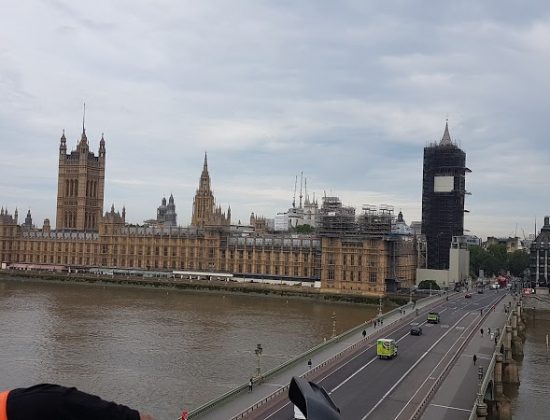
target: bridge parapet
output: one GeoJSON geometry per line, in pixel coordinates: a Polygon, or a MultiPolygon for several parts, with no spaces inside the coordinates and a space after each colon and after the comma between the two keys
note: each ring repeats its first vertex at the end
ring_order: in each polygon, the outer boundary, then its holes
{"type": "Polygon", "coordinates": [[[504,394],[503,383],[519,385],[519,378],[516,360],[520,360],[523,356],[523,342],[520,331],[521,327],[525,325],[521,317],[522,313],[521,299],[514,309],[510,310],[503,329],[504,333],[499,338],[495,346],[495,350],[487,369],[484,373],[479,385],[478,396],[470,415],[469,420],[485,420],[490,413],[492,418],[498,418],[503,420],[512,419],[510,399],[504,394]]]}

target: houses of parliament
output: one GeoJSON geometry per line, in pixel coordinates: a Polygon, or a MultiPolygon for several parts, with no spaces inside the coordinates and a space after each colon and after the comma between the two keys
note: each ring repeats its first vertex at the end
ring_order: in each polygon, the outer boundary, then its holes
{"type": "Polygon", "coordinates": [[[194,199],[191,226],[182,227],[169,223],[138,226],[126,223],[125,208],[118,211],[113,207],[104,213],[104,196],[106,153],[106,143],[102,134],[97,155],[91,150],[83,124],[81,139],[69,154],[64,132],[59,143],[58,185],[55,230],[46,218],[41,228],[33,226],[30,210],[24,223],[19,223],[17,210],[12,214],[2,207],[0,214],[0,260],[3,269],[23,268],[87,270],[101,268],[123,269],[172,273],[177,270],[210,273],[227,273],[237,277],[297,281],[320,285],[321,292],[382,295],[398,284],[406,288],[414,284],[417,256],[415,241],[410,235],[397,235],[391,231],[391,217],[361,215],[356,217],[354,209],[342,205],[337,197],[324,197],[319,213],[319,224],[312,234],[269,232],[263,219],[252,216],[246,230],[231,223],[231,208],[224,212],[216,203],[212,190],[206,154],[194,199]]]}

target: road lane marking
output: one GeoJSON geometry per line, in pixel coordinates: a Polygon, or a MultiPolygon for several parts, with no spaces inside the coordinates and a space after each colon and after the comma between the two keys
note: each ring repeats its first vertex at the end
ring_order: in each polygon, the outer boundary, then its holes
{"type": "Polygon", "coordinates": [[[367,414],[363,416],[361,420],[365,420],[369,416],[395,389],[416,366],[427,356],[430,351],[452,331],[454,327],[460,323],[465,317],[470,314],[466,313],[454,324],[452,328],[448,329],[429,349],[425,351],[417,361],[410,367],[384,395],[367,414]]]}
{"type": "MultiPolygon", "coordinates": [[[[347,382],[354,376],[369,365],[374,361],[378,359],[378,356],[376,356],[368,362],[362,368],[357,371],[352,375],[346,379],[328,394],[331,394],[347,382]]],[[[371,349],[376,345],[372,344],[366,348],[360,353],[355,356],[342,365],[339,369],[340,369],[366,352],[371,349]]],[[[286,406],[292,403],[288,402],[282,406],[277,410],[264,418],[268,419],[270,418],[285,408],[286,406]]],[[[317,381],[319,384],[335,372],[331,372],[317,381]]],[[[395,342],[399,342],[409,335],[411,334],[408,332],[395,342]]],[[[421,326],[426,324],[427,320],[421,323],[415,323],[421,326]]]]}
{"type": "MultiPolygon", "coordinates": [[[[434,379],[436,379],[431,376],[435,371],[437,368],[454,347],[459,341],[460,339],[464,334],[464,332],[463,331],[458,339],[441,358],[440,360],[430,373],[428,378],[418,387],[416,392],[413,394],[409,400],[403,407],[394,419],[395,420],[399,418],[399,417],[415,397],[418,393],[420,390],[428,380],[434,379]]],[[[469,328],[477,321],[477,317],[468,325],[468,329],[469,328]]]]}
{"type": "MultiPolygon", "coordinates": [[[[338,368],[340,369],[348,364],[360,356],[368,351],[376,345],[373,344],[368,346],[363,351],[352,358],[338,368]]],[[[287,402],[277,410],[266,417],[266,419],[270,418],[285,408],[286,406],[292,404],[289,402],[287,402]]],[[[415,322],[416,325],[427,327],[433,327],[433,324],[427,324],[427,320],[421,322],[415,322]]],[[[321,378],[316,382],[320,383],[326,379],[334,373],[334,371],[321,378]]],[[[371,364],[373,361],[378,359],[378,356],[376,356],[368,362],[361,370],[365,367],[371,364]]],[[[395,342],[399,342],[405,338],[406,336],[411,335],[409,331],[395,342]]],[[[331,394],[345,383],[342,383],[328,393],[331,394]]],[[[350,381],[351,377],[355,376],[358,372],[357,372],[345,380],[345,382],[350,381]]],[[[446,311],[449,308],[445,308],[439,311],[440,314],[446,311]]],[[[426,315],[417,315],[414,319],[419,318],[426,315]]],[[[443,303],[435,306],[437,307],[443,303]]]]}
{"type": "Polygon", "coordinates": [[[461,408],[448,406],[436,404],[430,404],[431,406],[444,408],[447,409],[457,410],[467,412],[469,413],[473,410],[469,409],[463,409],[461,408]]]}
{"type": "MultiPolygon", "coordinates": [[[[378,356],[376,356],[368,362],[363,366],[343,381],[329,392],[329,394],[331,394],[336,391],[354,377],[367,367],[372,363],[378,359],[378,356]]],[[[410,332],[408,332],[405,334],[400,338],[396,340],[396,343],[398,343],[406,337],[410,335],[410,332]]],[[[422,325],[428,321],[426,321],[423,323],[419,325],[422,325]]]]}

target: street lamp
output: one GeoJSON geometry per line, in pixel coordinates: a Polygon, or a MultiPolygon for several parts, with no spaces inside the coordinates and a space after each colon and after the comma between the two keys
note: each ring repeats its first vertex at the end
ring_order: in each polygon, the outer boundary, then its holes
{"type": "Polygon", "coordinates": [[[379,298],[379,308],[378,317],[381,317],[382,315],[382,295],[380,295],[379,298]]]}
{"type": "Polygon", "coordinates": [[[263,349],[261,344],[257,344],[257,346],[255,350],[255,353],[258,359],[257,360],[258,364],[257,365],[257,372],[256,376],[259,377],[260,377],[261,373],[261,356],[263,352],[263,349]]]}

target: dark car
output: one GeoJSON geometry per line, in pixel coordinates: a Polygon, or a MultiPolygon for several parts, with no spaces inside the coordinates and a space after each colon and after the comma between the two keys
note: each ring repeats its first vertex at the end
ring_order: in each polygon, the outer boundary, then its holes
{"type": "Polygon", "coordinates": [[[465,298],[472,298],[472,294],[470,293],[466,293],[465,296],[465,298]]]}
{"type": "Polygon", "coordinates": [[[422,328],[420,327],[412,327],[410,331],[410,334],[413,335],[418,335],[416,336],[422,335],[422,328]]]}

